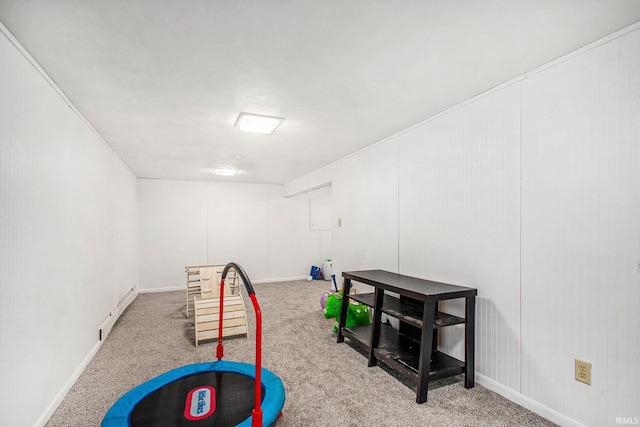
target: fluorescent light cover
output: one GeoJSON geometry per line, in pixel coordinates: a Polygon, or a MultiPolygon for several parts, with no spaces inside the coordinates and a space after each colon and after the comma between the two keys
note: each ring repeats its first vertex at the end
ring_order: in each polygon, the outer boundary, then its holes
{"type": "Polygon", "coordinates": [[[221,167],[214,169],[213,172],[215,175],[222,176],[233,176],[237,173],[237,169],[236,169],[229,167],[221,167]]]}
{"type": "Polygon", "coordinates": [[[284,121],[284,118],[275,117],[244,113],[240,113],[234,126],[243,131],[259,133],[270,134],[284,121]]]}

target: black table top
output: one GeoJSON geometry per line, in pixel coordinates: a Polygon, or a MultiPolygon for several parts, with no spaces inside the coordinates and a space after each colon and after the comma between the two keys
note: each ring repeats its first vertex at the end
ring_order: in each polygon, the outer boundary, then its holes
{"type": "Polygon", "coordinates": [[[362,271],[350,271],[341,273],[344,278],[370,285],[376,287],[389,290],[422,301],[428,302],[448,299],[477,296],[477,289],[444,283],[407,276],[382,270],[364,270],[362,271]]]}

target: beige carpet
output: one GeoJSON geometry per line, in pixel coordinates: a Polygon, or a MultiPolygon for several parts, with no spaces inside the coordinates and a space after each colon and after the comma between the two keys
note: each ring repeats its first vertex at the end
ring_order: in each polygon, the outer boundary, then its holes
{"type": "MultiPolygon", "coordinates": [[[[331,329],[332,321],[324,319],[319,303],[321,294],[331,286],[329,281],[295,281],[253,285],[263,311],[263,366],[282,378],[286,391],[286,400],[282,417],[276,422],[275,427],[326,426],[396,426],[400,427],[421,426],[443,427],[450,426],[551,426],[556,425],[478,385],[468,390],[463,387],[461,376],[432,383],[429,387],[428,402],[420,405],[415,403],[414,384],[404,379],[400,380],[380,366],[368,368],[365,357],[348,344],[337,344],[331,329]]],[[[214,360],[216,343],[210,342],[194,346],[192,319],[185,319],[185,292],[140,294],[120,319],[96,355],[48,422],[47,427],[85,427],[98,426],[107,410],[126,391],[155,376],[183,365],[214,360]]],[[[225,360],[253,363],[255,352],[253,331],[255,323],[250,301],[244,294],[252,333],[250,339],[238,338],[225,340],[225,360]]]]}

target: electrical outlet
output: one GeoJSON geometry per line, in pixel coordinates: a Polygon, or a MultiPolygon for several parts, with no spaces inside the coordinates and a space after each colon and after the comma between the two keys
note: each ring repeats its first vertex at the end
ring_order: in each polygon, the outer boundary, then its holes
{"type": "Polygon", "coordinates": [[[575,379],[586,384],[591,385],[591,363],[586,362],[575,358],[575,379]]]}

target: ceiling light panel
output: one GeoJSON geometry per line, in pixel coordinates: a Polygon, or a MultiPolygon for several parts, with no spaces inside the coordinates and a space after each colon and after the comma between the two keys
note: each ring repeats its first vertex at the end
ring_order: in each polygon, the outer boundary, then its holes
{"type": "Polygon", "coordinates": [[[240,113],[234,126],[243,131],[267,134],[271,134],[284,120],[284,118],[252,114],[248,113],[240,113]]]}
{"type": "Polygon", "coordinates": [[[220,176],[233,176],[237,173],[237,169],[236,169],[229,167],[220,167],[213,170],[213,174],[220,176]]]}

